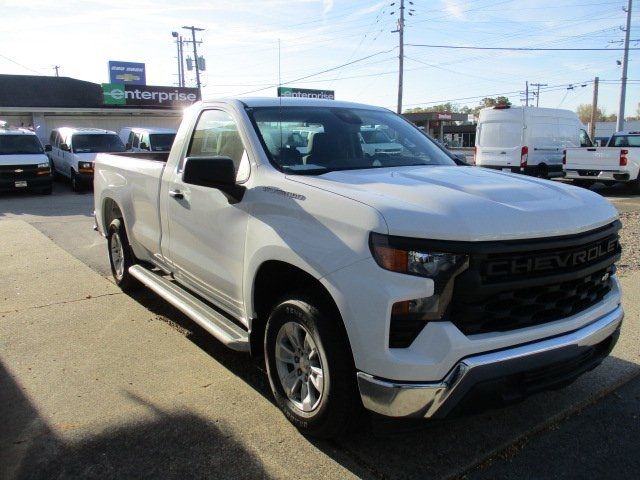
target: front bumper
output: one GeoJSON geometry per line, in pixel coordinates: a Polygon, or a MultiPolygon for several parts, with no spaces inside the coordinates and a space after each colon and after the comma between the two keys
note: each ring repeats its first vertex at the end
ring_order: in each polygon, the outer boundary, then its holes
{"type": "Polygon", "coordinates": [[[52,175],[43,175],[38,177],[11,179],[0,179],[0,191],[6,192],[11,191],[29,190],[34,189],[39,189],[51,187],[52,183],[52,175]],[[25,186],[15,186],[17,185],[23,185],[25,186]],[[24,185],[25,181],[27,185],[24,185]]]}
{"type": "Polygon", "coordinates": [[[622,307],[618,307],[592,323],[570,333],[506,349],[471,356],[461,359],[441,381],[428,383],[398,382],[381,379],[362,372],[357,373],[358,384],[364,407],[383,416],[413,418],[441,418],[446,416],[478,387],[488,383],[509,385],[511,394],[516,391],[523,397],[529,394],[569,382],[598,365],[608,354],[616,342],[624,315],[622,307]]]}

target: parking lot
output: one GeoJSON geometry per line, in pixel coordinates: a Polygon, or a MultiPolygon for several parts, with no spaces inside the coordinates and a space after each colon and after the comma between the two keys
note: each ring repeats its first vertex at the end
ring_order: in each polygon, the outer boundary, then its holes
{"type": "Polygon", "coordinates": [[[563,390],[539,394],[518,405],[473,416],[428,423],[390,422],[375,418],[358,434],[334,442],[312,441],[300,435],[273,405],[262,363],[226,349],[167,303],[145,290],[126,296],[111,281],[105,241],[92,230],[92,193],[74,194],[66,183],[56,182],[52,197],[22,194],[0,196],[0,257],[3,266],[0,292],[0,478],[173,478],[196,477],[227,478],[519,478],[634,477],[640,469],[640,356],[638,340],[640,328],[640,196],[631,196],[623,187],[594,188],[617,206],[623,218],[623,257],[620,270],[626,315],[620,340],[606,362],[563,390]]]}

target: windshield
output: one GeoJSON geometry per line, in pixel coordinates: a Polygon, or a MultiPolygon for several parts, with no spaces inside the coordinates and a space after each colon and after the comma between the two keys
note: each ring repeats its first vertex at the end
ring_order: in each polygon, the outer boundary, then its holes
{"type": "Polygon", "coordinates": [[[640,147],[640,135],[616,135],[612,137],[610,141],[609,146],[616,147],[640,147]]]}
{"type": "Polygon", "coordinates": [[[73,153],[89,153],[112,152],[125,152],[125,146],[117,135],[113,134],[74,134],[72,140],[73,153]]]}
{"type": "Polygon", "coordinates": [[[393,112],[351,108],[317,107],[261,107],[251,109],[250,112],[266,147],[269,156],[274,164],[284,170],[293,173],[320,174],[335,170],[363,169],[419,165],[456,165],[453,161],[414,126],[393,112]],[[368,148],[365,137],[371,138],[373,143],[392,143],[394,148],[368,148]]]}
{"type": "Polygon", "coordinates": [[[43,149],[41,143],[35,135],[0,135],[0,155],[31,154],[38,154],[43,153],[43,149]]]}
{"type": "Polygon", "coordinates": [[[150,147],[152,151],[169,151],[173,143],[176,134],[150,134],[150,140],[151,144],[150,147]]]}
{"type": "Polygon", "coordinates": [[[392,143],[392,140],[381,130],[362,130],[360,133],[363,139],[364,143],[372,144],[392,143]]]}

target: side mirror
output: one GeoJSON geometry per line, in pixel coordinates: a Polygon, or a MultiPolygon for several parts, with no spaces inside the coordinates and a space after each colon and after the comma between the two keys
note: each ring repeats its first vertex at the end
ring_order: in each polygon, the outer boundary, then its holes
{"type": "Polygon", "coordinates": [[[213,188],[217,189],[224,193],[230,203],[236,203],[242,200],[246,187],[236,184],[236,174],[234,162],[231,158],[223,156],[215,156],[213,157],[192,157],[186,158],[182,175],[182,181],[187,184],[195,185],[213,188]]]}
{"type": "Polygon", "coordinates": [[[52,146],[50,144],[46,144],[44,147],[44,151],[47,152],[51,152],[52,150],[52,146]]]}
{"type": "Polygon", "coordinates": [[[60,149],[67,152],[70,152],[70,148],[66,143],[62,143],[60,146],[60,149]]]}
{"type": "Polygon", "coordinates": [[[129,142],[128,141],[125,145],[125,149],[127,150],[131,150],[132,146],[133,145],[129,142]]]}
{"type": "Polygon", "coordinates": [[[143,143],[140,143],[139,148],[145,150],[149,150],[149,149],[148,145],[145,142],[141,142],[143,143]]]}

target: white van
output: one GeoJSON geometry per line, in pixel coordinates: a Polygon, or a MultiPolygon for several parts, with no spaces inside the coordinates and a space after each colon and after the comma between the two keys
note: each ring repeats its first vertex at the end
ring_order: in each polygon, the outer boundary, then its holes
{"type": "Polygon", "coordinates": [[[112,131],[93,128],[80,128],[62,127],[51,131],[50,138],[51,150],[49,154],[55,174],[69,178],[74,191],[79,192],[93,184],[93,163],[98,153],[125,152],[125,146],[116,133],[112,131]]]}
{"type": "Polygon", "coordinates": [[[5,121],[0,121],[0,192],[20,190],[36,190],[44,194],[52,194],[52,178],[49,160],[45,153],[50,150],[50,145],[43,146],[34,132],[27,129],[8,127],[5,121]]]}
{"type": "Polygon", "coordinates": [[[569,147],[592,146],[589,138],[576,113],[569,110],[545,108],[497,106],[483,109],[480,112],[476,136],[475,152],[474,157],[476,166],[532,175],[544,178],[559,177],[563,176],[562,163],[563,150],[569,147]]]}
{"type": "Polygon", "coordinates": [[[178,130],[167,128],[147,128],[127,127],[120,130],[119,137],[125,145],[127,151],[136,152],[152,151],[157,152],[161,152],[170,151],[172,145],[178,130]]]}

